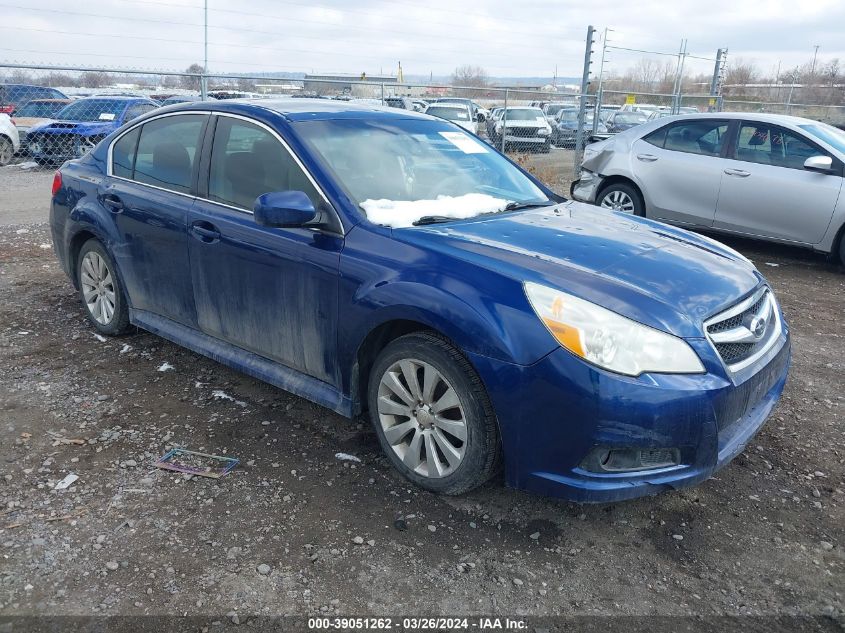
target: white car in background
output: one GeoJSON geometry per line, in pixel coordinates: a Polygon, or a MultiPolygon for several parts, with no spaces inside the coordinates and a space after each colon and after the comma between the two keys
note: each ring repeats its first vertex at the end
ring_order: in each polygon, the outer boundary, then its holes
{"type": "Polygon", "coordinates": [[[0,166],[5,166],[10,164],[15,153],[19,151],[20,147],[19,134],[15,125],[7,114],[0,114],[0,166]]]}
{"type": "Polygon", "coordinates": [[[450,121],[464,129],[474,134],[477,132],[477,124],[468,106],[461,103],[436,102],[431,104],[425,109],[424,113],[443,119],[450,121]]]}

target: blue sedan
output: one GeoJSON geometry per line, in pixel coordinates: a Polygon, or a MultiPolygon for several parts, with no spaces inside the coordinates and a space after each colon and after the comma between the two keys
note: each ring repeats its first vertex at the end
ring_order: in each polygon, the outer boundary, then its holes
{"type": "Polygon", "coordinates": [[[36,162],[43,164],[60,164],[66,160],[79,158],[95,147],[100,140],[129,121],[159,107],[153,100],[139,97],[110,96],[82,98],[69,104],[57,113],[52,120],[31,128],[27,135],[28,151],[36,162]]]}
{"type": "Polygon", "coordinates": [[[738,454],[766,420],[784,388],[790,357],[789,331],[772,290],[750,261],[719,243],[676,228],[562,199],[491,147],[451,123],[409,111],[322,100],[181,104],[152,112],[109,135],[87,156],[64,165],[54,179],[51,220],[55,249],[96,332],[118,336],[134,325],[350,417],[367,414],[388,460],[409,480],[432,491],[456,495],[481,485],[502,468],[509,486],[590,503],[625,499],[700,483],[738,454]]]}

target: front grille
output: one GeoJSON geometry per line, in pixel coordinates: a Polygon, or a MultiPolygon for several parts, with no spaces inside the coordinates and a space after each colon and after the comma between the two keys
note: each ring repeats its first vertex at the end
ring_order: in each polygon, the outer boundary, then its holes
{"type": "Polygon", "coordinates": [[[517,136],[522,138],[537,137],[538,135],[539,128],[533,127],[518,127],[507,125],[507,135],[517,136]]]}
{"type": "Polygon", "coordinates": [[[769,289],[764,287],[757,291],[750,297],[708,320],[705,325],[707,335],[725,365],[732,371],[738,371],[751,364],[775,343],[780,333],[781,326],[778,312],[773,295],[769,289]]]}

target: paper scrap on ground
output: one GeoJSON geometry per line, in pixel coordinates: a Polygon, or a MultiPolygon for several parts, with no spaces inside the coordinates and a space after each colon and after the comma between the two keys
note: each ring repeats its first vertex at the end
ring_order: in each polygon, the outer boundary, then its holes
{"type": "Polygon", "coordinates": [[[170,470],[187,474],[218,479],[228,473],[239,463],[240,459],[191,451],[179,448],[174,448],[155,462],[154,466],[161,469],[170,470]]]}
{"type": "Polygon", "coordinates": [[[70,473],[64,478],[55,484],[54,490],[62,490],[66,489],[72,485],[79,478],[75,473],[70,473]]]}
{"type": "Polygon", "coordinates": [[[363,201],[361,205],[371,222],[395,228],[405,228],[413,226],[414,222],[425,216],[440,216],[458,219],[464,219],[487,213],[502,211],[509,201],[484,194],[473,193],[455,197],[442,195],[432,200],[398,201],[383,199],[363,201]]]}
{"type": "Polygon", "coordinates": [[[212,393],[213,398],[217,399],[221,399],[230,401],[241,407],[246,407],[246,402],[238,400],[223,391],[224,390],[213,390],[212,393]]]}
{"type": "Polygon", "coordinates": [[[96,334],[95,332],[94,336],[98,341],[103,342],[107,342],[108,339],[105,337],[99,334],[96,334]]]}
{"type": "Polygon", "coordinates": [[[777,263],[769,262],[765,262],[765,265],[772,267],[779,267],[779,264],[777,263]]]}
{"type": "Polygon", "coordinates": [[[157,368],[157,371],[161,372],[165,372],[170,370],[174,370],[175,368],[174,366],[167,362],[165,362],[157,368]]]}
{"type": "Polygon", "coordinates": [[[119,353],[123,354],[127,353],[133,349],[131,345],[127,344],[124,344],[119,353]]]}
{"type": "Polygon", "coordinates": [[[341,452],[335,454],[336,459],[343,461],[349,461],[354,462],[361,463],[361,460],[356,456],[341,452]]]}

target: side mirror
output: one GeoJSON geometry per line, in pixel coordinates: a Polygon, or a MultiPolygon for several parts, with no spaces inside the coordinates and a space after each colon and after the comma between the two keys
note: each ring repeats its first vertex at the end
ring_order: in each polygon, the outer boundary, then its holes
{"type": "Polygon", "coordinates": [[[804,163],[804,169],[817,172],[828,173],[832,172],[832,157],[819,155],[807,158],[804,163]]]}
{"type": "Polygon", "coordinates": [[[314,221],[317,217],[317,213],[312,202],[303,191],[282,191],[263,194],[256,199],[253,210],[256,223],[263,226],[279,228],[287,228],[302,227],[314,221]]]}

